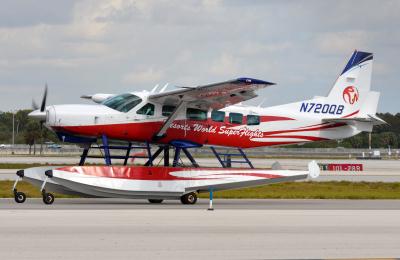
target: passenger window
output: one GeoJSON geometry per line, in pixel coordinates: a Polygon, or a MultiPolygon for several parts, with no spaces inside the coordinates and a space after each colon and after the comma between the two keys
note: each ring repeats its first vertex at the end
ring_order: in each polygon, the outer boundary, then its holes
{"type": "Polygon", "coordinates": [[[240,113],[230,113],[229,116],[229,123],[236,124],[242,124],[243,119],[243,115],[240,113]]]}
{"type": "Polygon", "coordinates": [[[186,115],[187,115],[187,119],[196,120],[206,120],[207,118],[207,112],[203,110],[192,108],[187,108],[186,115]]]}
{"type": "Polygon", "coordinates": [[[260,117],[257,115],[247,115],[247,125],[259,125],[260,123],[260,117]]]}
{"type": "Polygon", "coordinates": [[[171,115],[175,109],[177,107],[169,105],[164,105],[162,108],[162,116],[166,116],[167,117],[171,115]]]}
{"type": "Polygon", "coordinates": [[[211,113],[211,119],[216,122],[224,122],[225,114],[225,112],[216,110],[213,110],[211,113]]]}
{"type": "Polygon", "coordinates": [[[153,105],[154,104],[148,103],[145,105],[137,111],[137,114],[148,115],[154,115],[155,110],[155,106],[153,105]]]}

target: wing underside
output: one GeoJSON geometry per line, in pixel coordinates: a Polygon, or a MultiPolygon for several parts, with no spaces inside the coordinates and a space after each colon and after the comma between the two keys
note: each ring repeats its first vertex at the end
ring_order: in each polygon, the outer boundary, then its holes
{"type": "Polygon", "coordinates": [[[174,105],[178,104],[182,101],[187,103],[189,106],[204,109],[212,108],[213,109],[220,109],[224,107],[245,101],[257,97],[256,90],[275,84],[270,82],[248,78],[238,78],[238,79],[196,87],[188,87],[170,92],[151,95],[148,100],[167,105],[174,105]]]}

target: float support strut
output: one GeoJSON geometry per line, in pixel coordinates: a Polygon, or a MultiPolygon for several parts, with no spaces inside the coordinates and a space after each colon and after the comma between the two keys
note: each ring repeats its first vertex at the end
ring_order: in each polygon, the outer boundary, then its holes
{"type": "Polygon", "coordinates": [[[85,144],[83,152],[81,156],[80,163],[79,161],[79,166],[83,166],[85,163],[86,159],[88,155],[89,149],[90,151],[91,144],[85,144]]]}
{"type": "Polygon", "coordinates": [[[131,152],[132,144],[133,143],[129,142],[128,145],[126,153],[126,158],[124,160],[124,166],[125,166],[127,165],[130,153],[131,152]]]}
{"type": "Polygon", "coordinates": [[[103,134],[102,137],[103,146],[104,152],[105,162],[107,166],[111,165],[110,151],[109,148],[108,140],[107,136],[103,134]]]}
{"type": "Polygon", "coordinates": [[[200,167],[199,166],[193,157],[187,149],[188,148],[182,148],[183,151],[187,157],[191,162],[194,167],[196,168],[200,167]]]}
{"type": "Polygon", "coordinates": [[[180,157],[180,153],[182,148],[178,147],[175,147],[175,153],[173,163],[173,167],[176,167],[178,165],[180,157]]]}
{"type": "Polygon", "coordinates": [[[159,154],[163,151],[164,147],[159,147],[157,151],[153,154],[145,164],[144,166],[151,166],[153,161],[157,158],[159,154]]]}
{"type": "Polygon", "coordinates": [[[169,149],[170,149],[169,145],[166,145],[164,148],[164,166],[167,167],[169,166],[169,149]]]}
{"type": "Polygon", "coordinates": [[[247,156],[241,148],[238,148],[238,149],[240,153],[243,157],[246,162],[247,162],[250,167],[250,168],[254,169],[254,167],[251,162],[248,158],[247,156]]]}

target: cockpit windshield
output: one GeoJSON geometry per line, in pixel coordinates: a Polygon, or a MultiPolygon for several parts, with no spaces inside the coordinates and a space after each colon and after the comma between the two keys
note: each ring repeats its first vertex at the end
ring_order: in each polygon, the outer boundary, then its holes
{"type": "Polygon", "coordinates": [[[102,104],[106,106],[121,112],[127,112],[129,111],[143,101],[142,100],[141,98],[135,95],[127,93],[128,94],[124,94],[118,95],[104,101],[102,104]]]}

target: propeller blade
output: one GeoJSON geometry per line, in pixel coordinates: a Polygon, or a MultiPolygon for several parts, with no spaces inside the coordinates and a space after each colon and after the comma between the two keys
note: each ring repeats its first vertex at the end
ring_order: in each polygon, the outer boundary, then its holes
{"type": "Polygon", "coordinates": [[[41,113],[42,112],[44,111],[46,106],[47,92],[48,86],[47,88],[47,83],[46,83],[43,97],[40,109],[41,113]]]}
{"type": "Polygon", "coordinates": [[[35,101],[36,100],[32,99],[32,110],[38,110],[39,108],[39,107],[35,101]]]}

